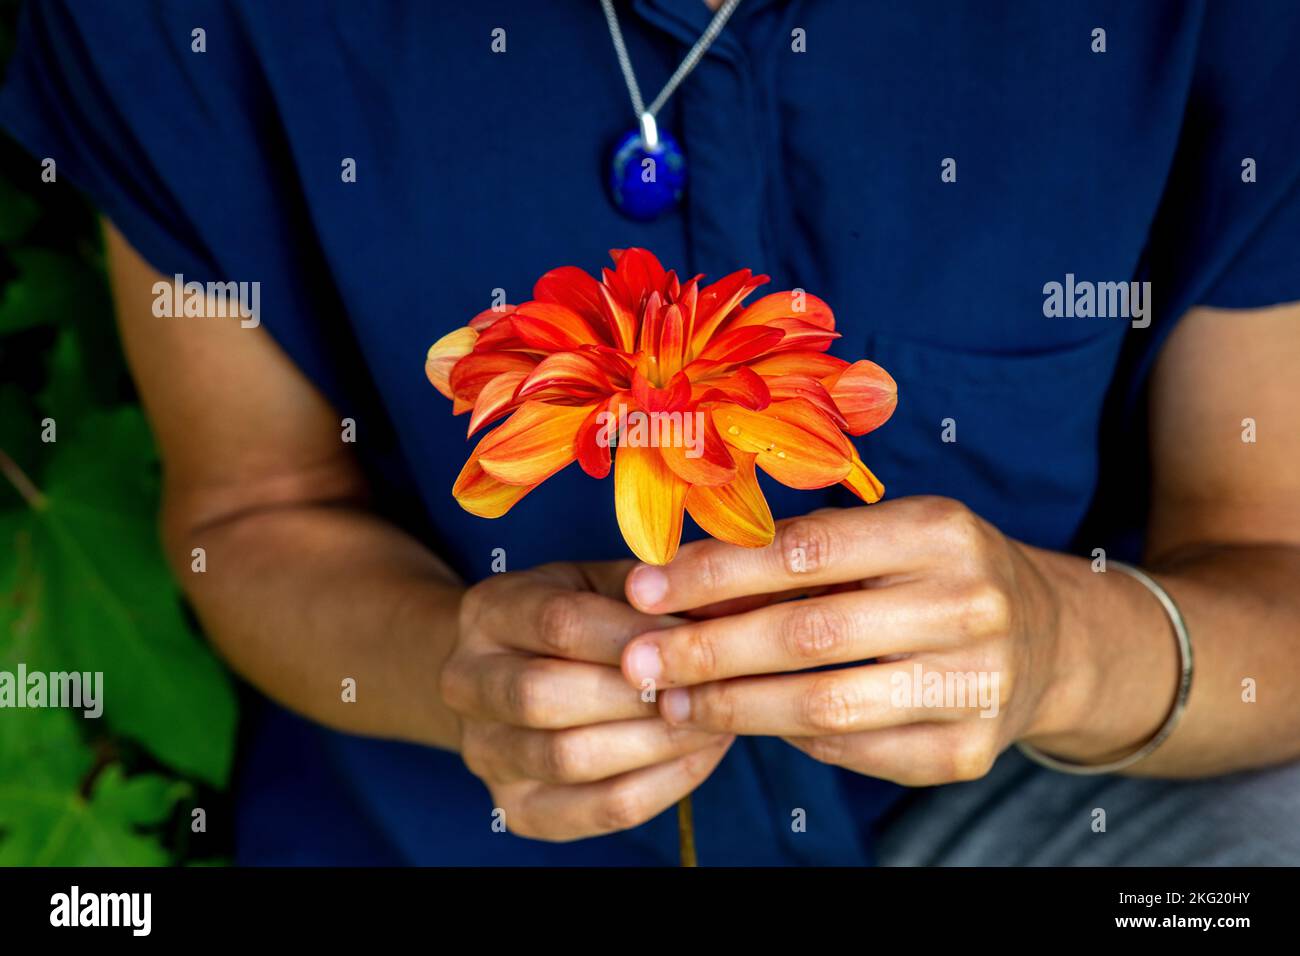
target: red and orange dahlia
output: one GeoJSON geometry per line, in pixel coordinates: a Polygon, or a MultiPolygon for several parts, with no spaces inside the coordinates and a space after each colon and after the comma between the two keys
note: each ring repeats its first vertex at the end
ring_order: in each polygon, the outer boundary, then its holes
{"type": "Polygon", "coordinates": [[[466,511],[489,518],[502,516],[538,484],[576,460],[591,477],[604,478],[614,468],[617,521],[631,550],[646,563],[666,564],[678,549],[684,510],[711,536],[745,547],[763,547],[774,538],[774,521],[756,478],[756,466],[787,487],[816,490],[839,482],[867,503],[879,501],[884,489],[843,434],[862,435],[886,422],[897,404],[896,382],[871,361],[846,362],[825,352],[838,335],[827,303],[800,290],[770,294],[745,307],[741,302],[769,278],[744,269],[701,287],[701,275],[683,282],[645,249],[612,250],[615,269],[604,269],[600,282],[576,266],[554,269],[537,280],[531,302],[486,310],[430,347],[425,366],[430,383],[454,402],[453,413],[470,412],[469,435],[505,416],[509,418],[482,438],[454,483],[453,494],[466,511]],[[699,423],[692,441],[638,441],[630,425],[638,416],[699,423]]]}

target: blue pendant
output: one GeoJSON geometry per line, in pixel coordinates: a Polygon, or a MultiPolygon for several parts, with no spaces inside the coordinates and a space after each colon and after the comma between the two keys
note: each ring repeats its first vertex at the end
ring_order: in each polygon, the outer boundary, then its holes
{"type": "Polygon", "coordinates": [[[625,215],[640,222],[654,220],[681,200],[686,180],[686,166],[684,153],[674,137],[656,132],[653,118],[647,115],[642,118],[642,129],[631,131],[620,140],[611,157],[610,186],[613,203],[625,215]]]}

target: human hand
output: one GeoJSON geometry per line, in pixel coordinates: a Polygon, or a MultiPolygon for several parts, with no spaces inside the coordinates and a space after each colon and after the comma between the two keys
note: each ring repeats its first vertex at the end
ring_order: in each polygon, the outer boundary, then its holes
{"type": "Polygon", "coordinates": [[[659,689],[659,710],[672,726],[712,732],[779,736],[819,760],[908,785],[927,785],[980,778],[1011,741],[1061,732],[1080,696],[1068,673],[1073,651],[1061,638],[1059,592],[1028,548],[1009,539],[955,500],[921,496],[853,509],[823,511],[780,523],[773,545],[752,551],[709,540],[686,545],[667,567],[637,566],[627,580],[628,600],[646,613],[677,613],[703,607],[706,618],[638,636],[623,649],[624,676],[638,686],[650,679],[659,689]],[[872,660],[876,662],[812,673],[789,672],[872,660]]]}
{"type": "Polygon", "coordinates": [[[548,564],[531,570],[494,575],[467,590],[462,598],[457,642],[440,675],[443,700],[461,719],[461,753],[469,769],[488,786],[510,832],[558,842],[632,828],[659,814],[694,789],[713,771],[733,738],[729,735],[668,725],[657,713],[652,696],[628,687],[617,668],[623,647],[632,636],[676,623],[679,619],[640,613],[622,601],[624,579],[633,562],[548,564]]]}

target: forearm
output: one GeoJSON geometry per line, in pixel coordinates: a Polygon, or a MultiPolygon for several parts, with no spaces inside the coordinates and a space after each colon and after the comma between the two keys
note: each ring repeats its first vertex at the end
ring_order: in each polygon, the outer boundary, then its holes
{"type": "Polygon", "coordinates": [[[438,674],[455,640],[461,587],[436,557],[398,528],[359,508],[323,504],[272,508],[192,528],[181,521],[167,521],[167,541],[178,575],[214,645],[236,672],[277,702],[318,722],[348,732],[411,741],[451,749],[459,745],[457,720],[440,700],[438,674]],[[191,553],[196,546],[205,549],[206,571],[193,572],[191,553]],[[344,681],[355,680],[355,699],[344,693],[344,681]]]}
{"type": "MultiPolygon", "coordinates": [[[[1300,684],[1300,548],[1270,545],[1221,545],[1183,549],[1150,562],[1148,569],[1176,600],[1187,622],[1194,650],[1195,670],[1188,706],[1174,734],[1155,752],[1127,772],[1137,776],[1200,777],[1277,763],[1300,756],[1300,698],[1288,691],[1300,684]],[[1245,695],[1247,678],[1257,685],[1253,701],[1245,695]]],[[[1155,598],[1125,573],[1093,573],[1090,561],[1030,550],[1036,563],[1061,594],[1058,699],[1044,704],[1045,731],[1030,738],[1031,743],[1070,759],[1095,762],[1116,758],[1151,736],[1163,722],[1176,693],[1178,654],[1170,623],[1155,598]]]]}

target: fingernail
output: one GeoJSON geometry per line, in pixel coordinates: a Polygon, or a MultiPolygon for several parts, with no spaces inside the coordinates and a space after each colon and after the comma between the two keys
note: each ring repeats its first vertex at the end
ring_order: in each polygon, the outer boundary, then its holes
{"type": "Polygon", "coordinates": [[[630,577],[629,588],[635,601],[643,607],[653,607],[667,595],[669,584],[667,576],[660,568],[648,565],[641,565],[633,570],[630,577]]]}
{"type": "Polygon", "coordinates": [[[649,680],[654,681],[658,680],[662,672],[662,659],[657,646],[651,642],[634,643],[628,652],[627,661],[627,669],[631,677],[638,682],[649,680]]]}
{"type": "Polygon", "coordinates": [[[669,689],[662,694],[662,714],[671,723],[681,723],[689,720],[691,711],[690,696],[689,691],[682,689],[669,689]]]}

